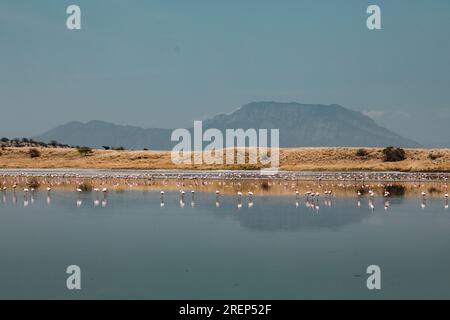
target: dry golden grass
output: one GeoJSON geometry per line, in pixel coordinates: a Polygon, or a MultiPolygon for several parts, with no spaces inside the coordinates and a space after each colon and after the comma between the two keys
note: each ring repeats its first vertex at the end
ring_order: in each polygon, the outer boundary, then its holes
{"type": "MultiPolygon", "coordinates": [[[[83,156],[75,149],[51,148],[38,148],[41,153],[41,157],[31,158],[28,153],[30,148],[5,148],[0,151],[0,168],[81,168],[104,169],[228,169],[259,169],[264,167],[260,164],[232,165],[176,165],[172,162],[169,151],[134,151],[94,150],[91,155],[83,156]]],[[[450,149],[406,149],[407,160],[396,162],[383,162],[382,148],[365,148],[368,153],[367,157],[359,157],[355,154],[358,148],[286,148],[280,150],[280,169],[285,170],[312,171],[347,171],[370,170],[376,171],[391,170],[412,172],[417,171],[450,171],[450,149]]]]}

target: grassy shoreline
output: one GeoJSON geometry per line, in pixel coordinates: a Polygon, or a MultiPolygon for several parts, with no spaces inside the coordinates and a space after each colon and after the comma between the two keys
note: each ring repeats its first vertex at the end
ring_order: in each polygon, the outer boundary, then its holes
{"type": "MultiPolygon", "coordinates": [[[[36,148],[41,155],[31,158],[29,147],[7,147],[0,150],[0,168],[33,168],[37,169],[54,168],[91,169],[137,169],[148,170],[152,169],[207,170],[217,170],[221,169],[234,170],[259,169],[263,167],[259,164],[253,165],[249,164],[241,165],[175,165],[171,160],[170,151],[159,151],[103,150],[93,149],[93,153],[86,156],[81,154],[74,148],[36,148]]],[[[406,159],[398,162],[383,162],[382,148],[364,148],[368,154],[362,157],[357,155],[358,148],[330,147],[320,147],[316,148],[280,148],[280,169],[294,171],[391,171],[414,172],[450,172],[450,149],[427,149],[423,148],[417,149],[406,149],[406,159]]]]}

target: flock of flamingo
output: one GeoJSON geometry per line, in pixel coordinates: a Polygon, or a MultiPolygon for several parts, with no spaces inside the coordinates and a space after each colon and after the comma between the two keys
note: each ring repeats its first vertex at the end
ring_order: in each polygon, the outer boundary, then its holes
{"type": "MultiPolygon", "coordinates": [[[[153,189],[166,186],[170,192],[178,189],[180,206],[184,208],[186,201],[186,188],[191,188],[191,206],[195,205],[195,189],[202,191],[206,188],[217,187],[221,189],[215,190],[216,207],[220,207],[220,193],[234,194],[237,198],[237,208],[242,208],[243,198],[243,190],[247,189],[247,204],[249,208],[253,207],[255,196],[252,190],[261,190],[260,195],[272,187],[285,188],[284,196],[292,192],[295,197],[295,206],[299,207],[299,199],[303,194],[306,207],[319,210],[319,200],[323,199],[325,207],[331,207],[334,191],[353,189],[357,200],[357,206],[361,207],[361,201],[367,191],[368,197],[368,206],[372,212],[375,208],[374,200],[378,192],[384,198],[384,210],[389,209],[391,193],[389,188],[400,182],[408,182],[413,183],[413,189],[420,190],[421,204],[422,209],[426,207],[427,194],[425,190],[421,190],[427,182],[437,182],[441,184],[441,188],[445,201],[444,208],[448,209],[448,174],[422,174],[378,173],[341,173],[325,174],[281,173],[270,176],[262,176],[255,172],[217,172],[206,174],[202,172],[175,173],[169,172],[137,173],[121,172],[123,173],[90,175],[64,173],[60,174],[47,174],[35,175],[28,173],[22,173],[11,175],[3,174],[2,191],[2,203],[6,203],[8,190],[12,190],[13,204],[17,203],[17,197],[16,192],[19,187],[23,190],[24,206],[34,203],[38,186],[45,185],[47,193],[47,204],[51,203],[51,192],[53,187],[65,187],[76,186],[74,191],[78,194],[76,202],[78,208],[84,203],[80,195],[84,192],[94,192],[96,196],[93,202],[95,206],[108,206],[108,185],[113,189],[118,190],[128,187],[149,187],[153,189]],[[175,182],[173,186],[169,188],[170,182],[175,182]]],[[[160,190],[160,207],[165,206],[165,190],[160,190]]]]}

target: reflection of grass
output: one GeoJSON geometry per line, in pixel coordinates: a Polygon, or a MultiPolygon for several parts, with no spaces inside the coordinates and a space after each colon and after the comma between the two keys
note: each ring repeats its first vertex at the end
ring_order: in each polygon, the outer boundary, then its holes
{"type": "Polygon", "coordinates": [[[92,191],[93,187],[91,183],[87,181],[83,181],[79,186],[78,184],[78,189],[79,187],[82,191],[86,192],[88,192],[92,191]]]}
{"type": "Polygon", "coordinates": [[[392,196],[404,196],[406,192],[406,189],[404,185],[394,184],[396,185],[387,186],[386,189],[390,194],[392,196]]]}
{"type": "Polygon", "coordinates": [[[138,179],[130,186],[129,179],[124,177],[120,178],[114,177],[94,177],[81,180],[74,178],[61,179],[60,177],[50,178],[46,175],[30,178],[25,184],[25,180],[19,181],[13,176],[4,176],[5,185],[10,191],[12,185],[17,182],[17,190],[24,187],[48,186],[55,190],[75,191],[75,188],[79,188],[86,192],[90,192],[95,188],[101,189],[105,187],[112,192],[121,193],[129,190],[152,191],[173,191],[178,193],[180,190],[213,193],[218,189],[221,194],[236,195],[239,190],[245,194],[249,191],[253,191],[255,196],[270,195],[295,197],[298,190],[300,198],[304,198],[307,191],[320,192],[320,199],[324,199],[324,190],[333,190],[332,197],[341,196],[357,197],[357,190],[361,192],[363,198],[368,196],[368,190],[373,190],[376,197],[383,197],[384,191],[388,190],[392,197],[421,197],[420,192],[427,189],[429,197],[442,197],[446,190],[444,181],[436,182],[421,182],[419,187],[416,182],[398,182],[393,185],[389,182],[383,183],[379,181],[349,182],[341,184],[342,181],[323,181],[319,182],[315,179],[300,181],[269,179],[217,179],[205,181],[201,178],[191,179],[152,179],[144,178],[138,179]],[[34,186],[28,185],[30,181],[34,181],[34,186]]]}
{"type": "Polygon", "coordinates": [[[40,183],[38,179],[39,178],[33,177],[28,181],[27,186],[30,188],[38,189],[40,185],[40,183]]]}
{"type": "Polygon", "coordinates": [[[261,188],[264,190],[269,190],[270,186],[268,182],[269,181],[263,181],[261,184],[261,188]]]}
{"type": "Polygon", "coordinates": [[[428,193],[432,194],[435,193],[440,193],[440,190],[433,186],[432,186],[428,188],[428,193]]]}
{"type": "MultiPolygon", "coordinates": [[[[190,164],[175,165],[171,159],[170,151],[135,151],[99,150],[93,149],[89,157],[82,156],[75,148],[38,148],[41,156],[31,159],[29,155],[29,148],[17,148],[5,147],[0,158],[0,168],[85,168],[108,169],[207,169],[249,170],[267,167],[260,163],[254,164],[234,164],[226,165],[190,164]]],[[[399,162],[383,162],[382,148],[364,148],[367,153],[363,158],[357,155],[358,148],[285,148],[280,150],[280,169],[285,170],[316,171],[354,171],[363,170],[382,171],[386,170],[411,172],[418,171],[450,171],[450,149],[406,149],[406,159],[399,162]],[[438,158],[430,159],[429,154],[439,154],[438,158]]],[[[248,159],[248,150],[245,154],[245,158],[248,159]]]]}

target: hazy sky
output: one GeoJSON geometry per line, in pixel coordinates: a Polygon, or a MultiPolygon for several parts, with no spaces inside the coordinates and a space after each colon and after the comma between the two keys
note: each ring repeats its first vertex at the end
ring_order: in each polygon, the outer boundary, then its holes
{"type": "Polygon", "coordinates": [[[365,112],[382,125],[424,144],[450,144],[450,0],[361,1],[309,1],[181,0],[177,1],[47,0],[0,0],[0,136],[31,136],[72,120],[86,121],[95,119],[147,127],[191,127],[193,119],[204,119],[217,113],[228,113],[248,102],[266,100],[329,104],[334,103],[365,112]],[[66,7],[70,4],[80,5],[82,13],[82,30],[70,31],[66,28],[66,7]],[[382,11],[382,30],[371,31],[366,28],[366,9],[369,4],[378,4],[382,11]]]}

